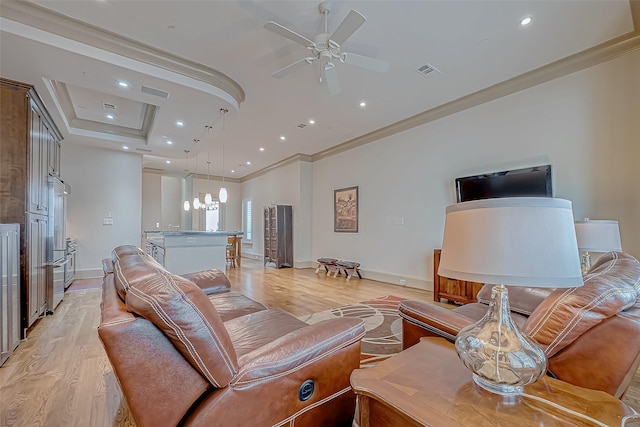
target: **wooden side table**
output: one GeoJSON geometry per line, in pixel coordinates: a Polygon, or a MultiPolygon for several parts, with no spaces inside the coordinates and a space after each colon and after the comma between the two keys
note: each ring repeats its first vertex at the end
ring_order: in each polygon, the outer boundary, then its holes
{"type": "Polygon", "coordinates": [[[595,426],[591,422],[537,399],[543,399],[597,420],[608,426],[620,426],[623,417],[634,414],[633,409],[607,393],[581,388],[546,376],[534,384],[525,387],[525,395],[509,398],[494,394],[482,389],[473,383],[471,372],[460,362],[452,343],[440,338],[422,338],[420,343],[371,368],[355,370],[351,376],[351,384],[357,396],[360,420],[360,427],[391,427],[428,426],[433,427],[478,426],[564,426],[595,426]]]}
{"type": "Polygon", "coordinates": [[[434,301],[438,302],[442,299],[463,304],[477,302],[477,295],[484,284],[481,283],[459,280],[441,276],[437,274],[440,261],[441,253],[441,249],[434,249],[434,267],[433,274],[434,292],[433,290],[434,301]]]}

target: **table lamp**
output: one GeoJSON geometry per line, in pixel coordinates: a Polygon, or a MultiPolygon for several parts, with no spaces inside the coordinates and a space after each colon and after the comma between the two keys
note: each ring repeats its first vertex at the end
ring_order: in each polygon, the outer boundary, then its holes
{"type": "Polygon", "coordinates": [[[472,371],[474,382],[486,390],[503,395],[522,395],[523,386],[535,382],[546,372],[547,363],[545,354],[536,342],[521,332],[511,317],[506,285],[530,287],[575,287],[583,284],[579,261],[571,202],[563,199],[539,197],[518,197],[470,201],[450,206],[446,209],[444,237],[438,274],[442,276],[494,285],[488,311],[481,320],[462,329],[456,337],[455,348],[463,364],[472,371]]]}
{"type": "Polygon", "coordinates": [[[590,256],[589,252],[599,252],[622,251],[618,222],[613,220],[590,220],[586,217],[584,221],[575,221],[575,226],[578,250],[582,252],[582,273],[586,274],[591,266],[590,256]]]}

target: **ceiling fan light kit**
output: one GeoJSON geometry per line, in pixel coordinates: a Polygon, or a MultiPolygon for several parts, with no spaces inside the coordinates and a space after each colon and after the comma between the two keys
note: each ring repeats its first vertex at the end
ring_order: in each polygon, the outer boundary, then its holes
{"type": "Polygon", "coordinates": [[[325,82],[331,95],[338,95],[341,91],[334,60],[381,73],[387,72],[389,68],[388,62],[375,58],[341,51],[341,45],[357,30],[366,22],[366,17],[352,9],[331,35],[328,32],[328,15],[331,10],[331,4],[327,1],[319,3],[319,10],[324,18],[324,33],[316,35],[313,41],[273,21],[268,22],[264,27],[273,32],[305,47],[311,52],[311,56],[306,57],[272,73],[273,78],[281,78],[296,70],[319,59],[320,67],[320,82],[325,82]]]}

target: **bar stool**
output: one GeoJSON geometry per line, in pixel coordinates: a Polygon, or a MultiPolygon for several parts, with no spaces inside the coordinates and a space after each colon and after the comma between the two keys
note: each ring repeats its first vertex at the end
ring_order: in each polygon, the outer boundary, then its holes
{"type": "Polygon", "coordinates": [[[230,267],[236,268],[237,258],[237,239],[235,235],[231,236],[228,236],[226,248],[226,262],[230,263],[230,267]]]}

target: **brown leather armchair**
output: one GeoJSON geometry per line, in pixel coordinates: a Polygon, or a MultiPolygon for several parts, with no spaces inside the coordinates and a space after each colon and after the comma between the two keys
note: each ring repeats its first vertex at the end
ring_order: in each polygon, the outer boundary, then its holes
{"type": "Polygon", "coordinates": [[[356,319],[333,319],[310,325],[282,311],[268,309],[239,294],[233,295],[220,284],[220,272],[202,272],[182,277],[170,273],[139,249],[127,246],[114,249],[112,268],[105,268],[100,322],[98,332],[123,394],[138,426],[290,426],[352,426],[356,398],[350,387],[349,376],[360,363],[360,343],[365,331],[363,321],[356,319]],[[214,292],[208,296],[202,289],[214,292]]]}
{"type": "MultiPolygon", "coordinates": [[[[556,378],[578,386],[605,391],[617,397],[621,397],[631,382],[640,362],[640,262],[629,254],[618,252],[610,252],[600,257],[584,278],[584,286],[567,289],[509,288],[512,317],[521,329],[540,344],[548,359],[548,373],[556,378]]],[[[491,286],[486,285],[478,296],[479,302],[465,305],[452,309],[419,301],[402,301],[399,306],[399,313],[403,320],[403,348],[407,348],[418,342],[421,336],[441,336],[453,342],[457,334],[462,328],[480,319],[486,312],[491,286]]]]}

